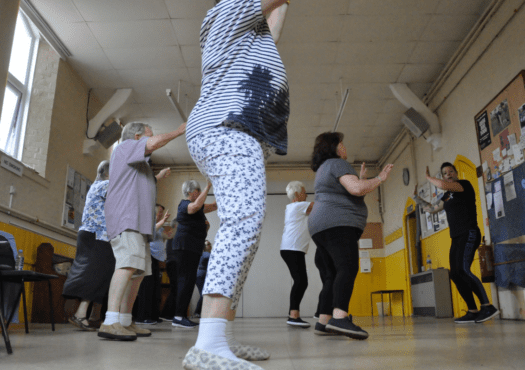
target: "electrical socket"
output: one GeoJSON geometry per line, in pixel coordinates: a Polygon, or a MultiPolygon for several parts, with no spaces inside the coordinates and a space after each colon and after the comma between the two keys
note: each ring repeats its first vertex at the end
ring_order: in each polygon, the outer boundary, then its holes
{"type": "Polygon", "coordinates": [[[16,193],[16,190],[14,186],[10,186],[9,194],[11,195],[16,193]]]}

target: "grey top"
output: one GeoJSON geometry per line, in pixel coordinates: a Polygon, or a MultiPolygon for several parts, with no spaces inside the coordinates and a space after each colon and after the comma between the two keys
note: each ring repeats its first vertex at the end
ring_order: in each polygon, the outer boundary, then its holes
{"type": "Polygon", "coordinates": [[[349,226],[364,230],[367,222],[368,211],[364,200],[364,196],[355,196],[349,193],[339,182],[339,178],[347,174],[359,176],[351,164],[340,158],[336,158],[326,160],[317,171],[315,181],[315,200],[313,208],[308,219],[308,225],[309,231],[312,236],[321,231],[332,228],[342,226],[349,226]]]}
{"type": "Polygon", "coordinates": [[[108,239],[113,239],[125,230],[132,230],[137,231],[144,235],[154,235],[155,219],[156,185],[153,172],[148,163],[149,156],[145,156],[147,137],[143,137],[139,140],[128,139],[117,146],[114,150],[111,157],[109,184],[105,206],[105,214],[108,239]]]}

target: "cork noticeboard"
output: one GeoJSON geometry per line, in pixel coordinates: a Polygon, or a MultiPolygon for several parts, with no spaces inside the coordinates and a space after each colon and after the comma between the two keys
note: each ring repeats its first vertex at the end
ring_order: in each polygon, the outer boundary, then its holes
{"type": "Polygon", "coordinates": [[[524,162],[523,151],[525,144],[525,71],[521,71],[488,105],[475,116],[475,123],[482,166],[484,183],[494,181],[524,162]]]}

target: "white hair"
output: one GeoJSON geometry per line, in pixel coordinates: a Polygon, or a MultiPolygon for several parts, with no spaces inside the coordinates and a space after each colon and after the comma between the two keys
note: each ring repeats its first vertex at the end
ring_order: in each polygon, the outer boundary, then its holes
{"type": "Polygon", "coordinates": [[[99,165],[97,169],[97,176],[95,180],[96,181],[100,181],[107,180],[109,177],[109,161],[105,160],[99,164],[99,165]]]}
{"type": "Polygon", "coordinates": [[[136,134],[143,135],[145,132],[146,128],[152,128],[148,125],[140,122],[133,122],[125,125],[121,135],[121,140],[124,141],[129,139],[133,140],[136,134]]]}
{"type": "Polygon", "coordinates": [[[303,183],[299,181],[292,181],[287,185],[286,190],[288,198],[292,201],[294,200],[296,196],[295,193],[301,193],[302,189],[305,187],[303,183]]]}
{"type": "Polygon", "coordinates": [[[182,186],[182,193],[185,198],[187,198],[191,192],[195,191],[196,190],[201,190],[200,184],[195,180],[187,180],[189,181],[185,181],[182,186]]]}

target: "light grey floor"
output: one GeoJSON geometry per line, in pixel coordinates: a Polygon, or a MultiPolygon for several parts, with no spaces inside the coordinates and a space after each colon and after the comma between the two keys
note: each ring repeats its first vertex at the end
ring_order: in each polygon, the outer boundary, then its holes
{"type": "MultiPolygon", "coordinates": [[[[267,370],[277,370],[322,369],[326,370],[369,369],[525,369],[525,321],[494,320],[481,324],[455,325],[451,319],[419,318],[376,318],[373,322],[371,318],[354,318],[356,322],[371,334],[367,341],[357,341],[342,337],[320,337],[313,334],[313,328],[307,329],[293,328],[286,326],[284,318],[260,319],[237,319],[235,328],[237,340],[247,344],[255,344],[269,350],[272,354],[270,360],[256,363],[267,370]]],[[[0,341],[0,370],[24,369],[82,370],[109,369],[144,369],[148,370],[181,369],[181,362],[186,352],[195,342],[198,330],[175,329],[167,322],[150,327],[154,336],[147,338],[140,338],[134,342],[121,342],[99,339],[94,332],[82,332],[67,324],[57,325],[57,332],[52,332],[49,325],[40,324],[32,326],[29,334],[25,334],[23,329],[9,329],[14,354],[7,355],[4,343],[0,341]]]]}

